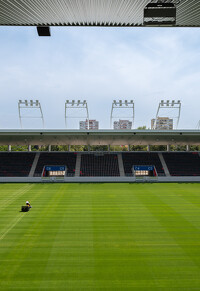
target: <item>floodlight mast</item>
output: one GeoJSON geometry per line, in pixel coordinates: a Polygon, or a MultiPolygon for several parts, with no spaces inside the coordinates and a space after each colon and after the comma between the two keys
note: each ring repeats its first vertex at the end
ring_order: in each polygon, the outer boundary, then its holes
{"type": "Polygon", "coordinates": [[[66,129],[68,126],[68,120],[71,119],[76,119],[85,118],[87,120],[88,128],[89,130],[89,114],[87,102],[86,100],[80,101],[82,100],[76,100],[78,101],[72,100],[66,100],[65,105],[65,123],[66,129]],[[69,115],[68,111],[72,109],[84,109],[85,113],[86,111],[85,116],[69,116],[69,115]]]}
{"type": "Polygon", "coordinates": [[[129,100],[117,100],[119,101],[113,100],[112,105],[110,119],[110,127],[112,130],[113,123],[113,119],[120,118],[124,118],[133,120],[132,121],[132,127],[134,127],[134,119],[135,115],[134,110],[134,102],[133,100],[127,101],[129,100]],[[114,115],[115,108],[116,109],[131,109],[131,116],[125,115],[127,116],[124,116],[114,115]]]}
{"type": "Polygon", "coordinates": [[[23,100],[19,100],[18,103],[18,109],[20,124],[21,128],[23,128],[23,124],[22,120],[25,119],[41,119],[42,123],[42,127],[44,128],[44,118],[41,105],[39,101],[40,100],[27,100],[21,101],[23,100]],[[30,115],[28,116],[23,115],[22,109],[37,109],[39,112],[39,116],[30,115]]]}
{"type": "MultiPolygon", "coordinates": [[[[154,130],[157,129],[157,122],[159,117],[161,117],[159,113],[160,113],[161,109],[178,109],[177,115],[174,117],[172,118],[174,119],[178,120],[177,121],[174,129],[177,129],[179,124],[180,117],[181,111],[181,102],[179,99],[178,101],[172,100],[173,101],[168,100],[164,101],[165,100],[161,100],[158,107],[155,120],[153,127],[154,130]]],[[[170,117],[169,115],[168,117],[170,117]]]]}

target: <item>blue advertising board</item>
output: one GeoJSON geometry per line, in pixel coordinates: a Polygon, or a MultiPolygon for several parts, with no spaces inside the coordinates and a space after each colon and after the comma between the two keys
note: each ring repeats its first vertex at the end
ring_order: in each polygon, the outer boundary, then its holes
{"type": "Polygon", "coordinates": [[[45,171],[65,171],[66,170],[66,166],[45,166],[45,171]]]}
{"type": "Polygon", "coordinates": [[[136,171],[154,171],[155,166],[154,168],[154,166],[142,165],[140,166],[133,166],[135,172],[136,171]]]}

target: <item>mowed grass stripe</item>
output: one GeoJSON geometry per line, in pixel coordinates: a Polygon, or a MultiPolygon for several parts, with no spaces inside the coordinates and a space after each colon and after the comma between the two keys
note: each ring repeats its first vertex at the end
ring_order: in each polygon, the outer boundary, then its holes
{"type": "MultiPolygon", "coordinates": [[[[200,249],[199,244],[200,240],[198,203],[200,199],[199,184],[73,184],[34,184],[29,191],[13,201],[12,208],[8,207],[0,212],[0,225],[9,226],[11,221],[17,220],[21,206],[26,199],[32,202],[33,208],[12,228],[8,232],[0,242],[0,290],[7,290],[147,290],[199,290],[200,283],[199,276],[200,249]]],[[[7,194],[12,196],[15,191],[19,189],[19,185],[8,184],[9,194],[5,192],[5,184],[0,194],[2,201],[7,194]]]]}
{"type": "MultiPolygon", "coordinates": [[[[200,210],[200,199],[192,194],[191,192],[191,198],[195,199],[195,201],[191,202],[181,194],[186,190],[180,190],[179,187],[178,188],[170,191],[171,195],[161,195],[159,197],[162,201],[162,202],[166,204],[177,213],[183,217],[188,223],[190,223],[200,231],[200,216],[198,216],[198,214],[200,210]]],[[[200,190],[199,193],[200,195],[200,190]]]]}
{"type": "MultiPolygon", "coordinates": [[[[136,235],[135,235],[138,230],[138,224],[131,225],[132,219],[131,215],[133,212],[135,217],[137,210],[141,211],[142,205],[138,201],[136,202],[132,193],[124,193],[122,198],[118,188],[114,193],[108,195],[106,203],[110,206],[112,210],[105,215],[102,207],[100,208],[92,207],[97,210],[93,212],[95,228],[97,230],[94,234],[96,243],[95,247],[96,261],[96,276],[99,280],[102,290],[107,288],[108,284],[112,285],[113,289],[117,288],[124,289],[139,286],[141,287],[147,285],[148,287],[153,289],[157,287],[157,282],[154,277],[155,274],[150,270],[152,268],[144,258],[143,251],[138,244],[136,235]],[[108,227],[110,230],[104,233],[102,227],[102,221],[104,226],[108,227]],[[100,278],[105,277],[106,273],[106,280],[101,282],[100,278]],[[146,274],[145,279],[143,275],[145,270],[146,274]],[[121,279],[119,282],[119,273],[121,279]],[[101,256],[103,252],[105,256],[101,256]],[[128,197],[128,204],[126,198],[128,197]],[[113,208],[114,210],[114,217],[113,214],[113,208]]],[[[96,203],[96,197],[94,200],[94,206],[96,203]]]]}
{"type": "MultiPolygon", "coordinates": [[[[1,273],[2,281],[0,280],[2,284],[1,288],[5,288],[4,283],[10,281],[14,283],[13,288],[18,285],[16,278],[21,278],[26,277],[23,288],[38,288],[41,283],[42,277],[47,264],[49,255],[51,251],[51,246],[52,240],[57,231],[57,226],[54,219],[50,219],[56,211],[59,204],[62,197],[60,187],[52,185],[51,189],[48,185],[43,185],[43,191],[40,193],[38,201],[34,203],[34,194],[33,197],[33,204],[36,209],[35,213],[32,208],[26,215],[27,221],[26,220],[19,230],[23,229],[24,233],[22,233],[18,243],[14,245],[12,253],[8,252],[1,263],[3,271],[1,273]],[[53,226],[53,230],[49,236],[48,234],[48,228],[53,226]],[[9,260],[14,267],[10,271],[10,266],[8,264],[9,260]],[[41,280],[34,281],[35,276],[41,280]],[[45,235],[45,245],[42,240],[45,235]],[[42,197],[43,203],[40,203],[41,199],[42,197]],[[37,276],[33,273],[37,271],[37,276]],[[32,286],[30,287],[30,281],[32,282],[32,286]],[[55,208],[51,206],[55,204],[55,208]],[[48,215],[48,221],[46,218],[48,215]],[[7,264],[9,268],[6,268],[7,264]]],[[[12,239],[14,235],[9,238],[12,239]]],[[[36,188],[39,185],[35,185],[36,188]]]]}
{"type": "Polygon", "coordinates": [[[63,206],[61,210],[62,214],[62,222],[55,238],[45,273],[44,280],[41,285],[41,290],[47,286],[47,285],[56,290],[59,281],[60,286],[66,290],[77,289],[81,288],[80,281],[84,281],[84,286],[85,290],[91,287],[95,287],[96,282],[94,282],[94,261],[93,238],[92,215],[92,205],[91,201],[93,193],[90,193],[89,186],[80,192],[76,193],[76,192],[71,196],[69,192],[64,195],[70,195],[70,198],[63,206]]]}
{"type": "MultiPolygon", "coordinates": [[[[162,201],[165,194],[161,195],[157,193],[154,196],[153,191],[155,194],[155,189],[152,191],[151,187],[145,190],[146,195],[141,195],[137,194],[138,199],[143,202],[149,211],[156,219],[162,227],[168,234],[167,238],[167,242],[172,241],[171,249],[173,250],[173,253],[166,251],[168,251],[165,244],[163,246],[165,249],[164,256],[169,255],[167,259],[168,263],[164,264],[163,272],[158,269],[161,274],[169,276],[169,271],[172,276],[178,276],[178,274],[184,273],[184,278],[188,277],[188,284],[184,283],[183,288],[190,288],[191,284],[191,280],[194,280],[192,285],[196,288],[198,288],[200,281],[199,277],[200,271],[200,255],[199,251],[200,249],[199,242],[200,234],[197,228],[195,227],[177,212],[173,210],[170,206],[162,201]],[[168,268],[167,272],[164,272],[167,268],[169,263],[170,268],[168,268]],[[172,262],[173,266],[170,265],[170,257],[172,262]]],[[[172,196],[170,192],[171,202],[173,204],[173,200],[177,198],[176,195],[172,196]]],[[[180,286],[180,282],[176,281],[172,287],[180,286]]],[[[162,257],[160,257],[159,260],[160,268],[162,265],[162,257]]],[[[158,255],[160,252],[159,247],[157,247],[156,251],[158,255]]],[[[169,282],[167,278],[166,283],[167,285],[170,281],[169,282]]],[[[170,252],[170,245],[167,246],[170,252]]],[[[159,246],[162,248],[162,245],[159,246]]]]}
{"type": "MultiPolygon", "coordinates": [[[[171,276],[177,276],[179,271],[178,269],[182,267],[183,261],[181,260],[174,262],[174,252],[178,257],[184,258],[185,254],[177,243],[169,235],[165,228],[160,224],[158,219],[153,216],[148,210],[143,202],[140,201],[130,190],[130,195],[132,195],[133,200],[127,195],[123,195],[123,204],[127,203],[128,205],[132,204],[132,210],[128,214],[124,211],[125,207],[121,208],[120,206],[122,201],[119,201],[119,209],[123,215],[129,228],[129,233],[132,232],[133,238],[126,236],[119,246],[118,244],[119,249],[126,247],[124,250],[124,257],[128,259],[123,262],[124,270],[123,268],[124,276],[129,277],[131,273],[138,275],[134,276],[139,279],[144,273],[144,269],[146,272],[146,279],[148,274],[154,281],[154,287],[167,288],[178,287],[175,281],[173,287],[169,279],[169,271],[171,276]],[[128,268],[130,273],[128,273],[126,267],[131,265],[135,268],[128,268]],[[169,258],[167,257],[173,253],[173,257],[169,258]],[[137,217],[141,217],[138,221],[137,217]]],[[[198,278],[197,274],[199,270],[191,260],[187,258],[185,263],[186,267],[192,268],[195,273],[197,279],[198,278]]],[[[144,188],[140,186],[140,197],[144,192],[144,188]]],[[[184,282],[181,287],[186,287],[184,282]]],[[[125,282],[123,286],[127,286],[125,282]]],[[[178,281],[179,286],[181,285],[178,281]]]]}

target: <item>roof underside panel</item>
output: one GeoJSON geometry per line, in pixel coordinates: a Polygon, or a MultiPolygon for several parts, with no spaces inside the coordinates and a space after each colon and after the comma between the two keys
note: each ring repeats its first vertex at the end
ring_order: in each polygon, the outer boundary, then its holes
{"type": "MultiPolygon", "coordinates": [[[[63,26],[67,26],[71,25],[76,26],[143,26],[143,12],[144,8],[151,0],[0,0],[0,25],[35,26],[43,25],[56,26],[58,25],[63,26]]],[[[177,15],[176,26],[200,26],[200,0],[180,0],[180,3],[177,7],[177,15]]]]}
{"type": "Polygon", "coordinates": [[[193,145],[200,145],[200,130],[173,130],[169,131],[147,130],[100,130],[96,131],[74,130],[0,130],[0,145],[50,145],[106,145],[152,145],[184,145],[188,144],[193,145]]]}

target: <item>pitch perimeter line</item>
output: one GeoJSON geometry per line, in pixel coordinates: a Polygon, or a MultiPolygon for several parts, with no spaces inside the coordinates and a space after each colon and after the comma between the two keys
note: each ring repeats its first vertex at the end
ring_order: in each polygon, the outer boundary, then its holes
{"type": "Polygon", "coordinates": [[[8,233],[9,231],[13,229],[16,225],[23,217],[26,213],[22,213],[24,214],[20,214],[22,215],[13,223],[11,225],[0,237],[0,241],[4,239],[4,238],[8,233]]]}

